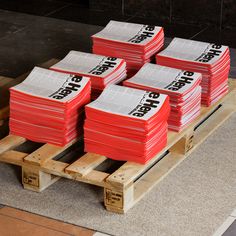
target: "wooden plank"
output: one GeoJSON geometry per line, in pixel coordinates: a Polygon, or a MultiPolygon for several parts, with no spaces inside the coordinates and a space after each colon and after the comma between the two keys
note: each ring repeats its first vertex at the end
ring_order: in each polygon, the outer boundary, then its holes
{"type": "Polygon", "coordinates": [[[0,140],[0,154],[11,149],[13,149],[26,141],[26,139],[22,137],[13,135],[9,135],[4,138],[0,140]]]}
{"type": "Polygon", "coordinates": [[[23,159],[29,154],[21,152],[12,150],[9,151],[7,151],[1,154],[0,155],[0,161],[3,162],[16,165],[21,166],[22,166],[23,162],[23,159]]]}
{"type": "Polygon", "coordinates": [[[182,138],[191,131],[199,124],[208,117],[208,115],[212,113],[212,111],[216,108],[221,104],[223,104],[223,105],[220,109],[224,110],[225,106],[227,110],[227,105],[223,102],[227,103],[227,99],[230,100],[231,96],[235,94],[236,85],[235,81],[230,81],[230,86],[231,84],[230,90],[231,92],[215,104],[210,107],[202,107],[201,110],[201,114],[194,122],[181,132],[179,133],[174,132],[170,131],[168,133],[168,141],[167,145],[163,150],[147,163],[144,165],[136,163],[131,162],[127,162],[124,164],[117,170],[107,178],[107,182],[113,187],[119,189],[123,189],[128,187],[137,177],[143,173],[151,166],[161,158],[161,156],[182,138]]]}
{"type": "Polygon", "coordinates": [[[82,177],[76,176],[75,179],[77,181],[86,183],[91,184],[102,187],[105,187],[106,185],[106,180],[105,182],[106,178],[110,175],[109,174],[101,171],[93,170],[91,171],[86,175],[82,177]]]}
{"type": "Polygon", "coordinates": [[[68,163],[64,163],[59,161],[51,160],[50,160],[44,164],[40,167],[41,170],[47,173],[48,173],[62,177],[68,178],[69,179],[73,179],[77,181],[91,184],[103,187],[107,186],[106,185],[106,179],[109,175],[109,174],[104,172],[93,170],[91,171],[86,175],[82,177],[75,175],[66,173],[65,170],[69,165],[68,163]]]}
{"type": "Polygon", "coordinates": [[[24,162],[29,163],[33,165],[41,166],[42,165],[49,160],[53,159],[55,157],[61,153],[77,141],[78,140],[73,140],[73,141],[62,147],[50,144],[45,144],[41,147],[32,153],[27,156],[24,160],[24,162]]]}
{"type": "Polygon", "coordinates": [[[105,156],[102,156],[98,154],[91,153],[87,153],[81,157],[76,161],[66,168],[65,171],[67,173],[71,173],[75,174],[79,176],[83,176],[87,174],[92,170],[98,166],[107,159],[105,156]]]}

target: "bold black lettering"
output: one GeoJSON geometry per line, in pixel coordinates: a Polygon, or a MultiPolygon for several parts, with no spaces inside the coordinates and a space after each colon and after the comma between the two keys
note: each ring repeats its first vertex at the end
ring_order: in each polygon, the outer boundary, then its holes
{"type": "Polygon", "coordinates": [[[101,75],[103,73],[99,71],[93,71],[92,74],[97,75],[101,75]]]}
{"type": "Polygon", "coordinates": [[[190,82],[194,79],[192,78],[181,76],[181,78],[177,81],[185,83],[192,83],[190,82]]]}
{"type": "Polygon", "coordinates": [[[79,87],[80,89],[81,85],[73,83],[69,83],[66,88],[67,89],[74,90],[72,91],[77,91],[79,87]]]}
{"type": "Polygon", "coordinates": [[[223,46],[221,45],[214,44],[213,43],[212,48],[217,49],[219,49],[223,46]]]}
{"type": "Polygon", "coordinates": [[[155,26],[148,25],[145,29],[145,30],[152,31],[155,29],[155,26]]]}
{"type": "Polygon", "coordinates": [[[219,56],[221,52],[220,50],[210,49],[208,53],[210,55],[215,56],[219,56]]]}
{"type": "Polygon", "coordinates": [[[142,105],[147,106],[149,106],[154,108],[158,107],[156,106],[161,102],[149,99],[147,99],[145,104],[142,105]]]}
{"type": "Polygon", "coordinates": [[[73,82],[77,82],[77,83],[81,82],[82,78],[81,76],[75,76],[71,79],[73,82]]]}
{"type": "MultiPolygon", "coordinates": [[[[111,62],[107,61],[101,66],[103,67],[112,67],[112,68],[117,64],[115,62],[111,62]]],[[[108,69],[109,68],[107,68],[107,69],[108,69]]]]}
{"type": "Polygon", "coordinates": [[[176,87],[170,87],[167,89],[174,91],[178,91],[180,89],[176,87]]]}
{"type": "Polygon", "coordinates": [[[208,62],[209,60],[204,59],[200,59],[199,62],[208,62]]]}
{"type": "Polygon", "coordinates": [[[151,110],[151,107],[147,106],[144,106],[140,107],[139,111],[145,112],[146,113],[151,110]]]}
{"type": "Polygon", "coordinates": [[[132,115],[137,117],[141,117],[145,114],[139,113],[134,113],[132,115]]]}
{"type": "Polygon", "coordinates": [[[108,57],[107,60],[114,61],[116,61],[118,59],[114,57],[108,57]]]}
{"type": "Polygon", "coordinates": [[[186,71],[185,70],[183,74],[187,76],[191,76],[194,75],[194,72],[186,71]]]}
{"type": "Polygon", "coordinates": [[[72,91],[69,89],[62,89],[64,90],[60,91],[60,95],[64,95],[64,97],[71,93],[72,91]]]}
{"type": "Polygon", "coordinates": [[[149,97],[152,98],[157,98],[161,95],[160,94],[155,92],[151,92],[150,94],[149,92],[149,97]]]}
{"type": "Polygon", "coordinates": [[[59,100],[64,98],[64,96],[63,96],[56,95],[51,98],[54,98],[59,100]]]}
{"type": "Polygon", "coordinates": [[[145,31],[141,34],[143,38],[144,36],[145,38],[148,37],[152,37],[154,33],[152,32],[147,32],[145,31]]]}

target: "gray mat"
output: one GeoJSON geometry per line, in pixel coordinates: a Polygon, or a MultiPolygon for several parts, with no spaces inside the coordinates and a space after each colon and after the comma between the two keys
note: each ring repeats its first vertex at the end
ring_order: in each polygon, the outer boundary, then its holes
{"type": "Polygon", "coordinates": [[[187,159],[172,172],[141,201],[125,215],[118,215],[105,211],[102,204],[102,189],[72,181],[63,179],[53,185],[42,193],[36,193],[23,190],[19,180],[16,176],[17,170],[10,165],[0,164],[0,203],[8,205],[53,218],[115,235],[179,235],[183,236],[202,235],[211,235],[228,216],[236,206],[236,114],[221,127],[211,136],[187,159]]]}

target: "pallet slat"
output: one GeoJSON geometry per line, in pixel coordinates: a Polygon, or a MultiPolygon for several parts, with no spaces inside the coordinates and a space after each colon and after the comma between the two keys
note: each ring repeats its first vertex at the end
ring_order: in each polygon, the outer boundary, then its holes
{"type": "Polygon", "coordinates": [[[7,151],[1,154],[0,155],[0,161],[3,162],[16,165],[21,166],[22,166],[23,160],[28,154],[27,153],[11,150],[9,151],[7,151]]]}
{"type": "Polygon", "coordinates": [[[47,173],[48,173],[62,177],[68,178],[69,179],[73,179],[82,182],[92,184],[103,187],[106,185],[105,179],[110,175],[109,174],[104,172],[93,170],[92,170],[86,175],[82,177],[79,177],[81,176],[66,173],[65,170],[69,165],[68,163],[64,163],[59,161],[50,160],[44,164],[41,168],[41,169],[47,173]]]}
{"type": "Polygon", "coordinates": [[[62,147],[54,145],[48,144],[46,144],[41,147],[32,153],[25,157],[24,162],[34,165],[40,166],[42,165],[49,160],[53,159],[55,157],[59,154],[61,153],[77,141],[76,139],[68,144],[62,147]]]}
{"type": "Polygon", "coordinates": [[[79,176],[84,176],[94,169],[107,159],[105,156],[102,156],[98,154],[91,153],[87,153],[81,157],[76,161],[66,168],[65,172],[67,173],[71,173],[76,174],[79,176]]]}
{"type": "Polygon", "coordinates": [[[0,146],[0,154],[16,147],[25,142],[26,142],[26,139],[22,137],[13,135],[9,135],[5,137],[6,138],[1,139],[0,146]]]}

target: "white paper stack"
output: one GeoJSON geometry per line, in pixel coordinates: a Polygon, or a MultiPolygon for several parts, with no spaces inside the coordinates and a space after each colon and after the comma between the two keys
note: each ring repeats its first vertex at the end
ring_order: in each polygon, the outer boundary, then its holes
{"type": "Polygon", "coordinates": [[[200,114],[201,102],[201,90],[200,83],[202,77],[200,73],[196,73],[188,71],[184,71],[177,69],[146,63],[133,77],[123,82],[125,86],[151,91],[168,95],[170,98],[170,102],[171,110],[170,115],[168,119],[168,129],[175,131],[180,131],[193,121],[200,114]]]}
{"type": "Polygon", "coordinates": [[[26,79],[20,84],[10,89],[10,133],[16,135],[23,137],[36,142],[48,143],[63,146],[70,142],[83,133],[84,109],[84,105],[90,102],[90,96],[91,84],[89,78],[61,73],[37,67],[35,67],[26,79]]]}
{"type": "Polygon", "coordinates": [[[101,154],[113,159],[118,160],[132,161],[144,164],[164,148],[167,142],[167,121],[170,109],[168,96],[154,92],[150,92],[116,85],[111,85],[106,87],[98,99],[85,106],[86,118],[84,128],[85,151],[101,154]]]}
{"type": "Polygon", "coordinates": [[[76,51],[70,51],[67,56],[56,64],[51,67],[50,69],[60,72],[78,75],[83,76],[87,76],[91,79],[92,93],[92,99],[97,98],[105,87],[110,84],[116,84],[122,82],[126,77],[126,62],[122,59],[114,57],[108,57],[87,53],[76,51]]]}
{"type": "Polygon", "coordinates": [[[95,54],[99,54],[108,56],[112,56],[125,59],[127,66],[128,74],[134,74],[144,63],[149,62],[154,55],[163,47],[164,43],[164,32],[162,27],[123,22],[114,21],[110,21],[104,29],[96,34],[92,36],[93,42],[93,51],[95,54]]]}
{"type": "Polygon", "coordinates": [[[202,42],[178,38],[174,38],[168,47],[164,50],[156,55],[156,62],[157,64],[196,72],[202,73],[203,76],[201,85],[202,87],[202,104],[208,106],[215,103],[217,101],[228,92],[228,77],[230,66],[230,59],[229,48],[226,46],[202,42]]]}

